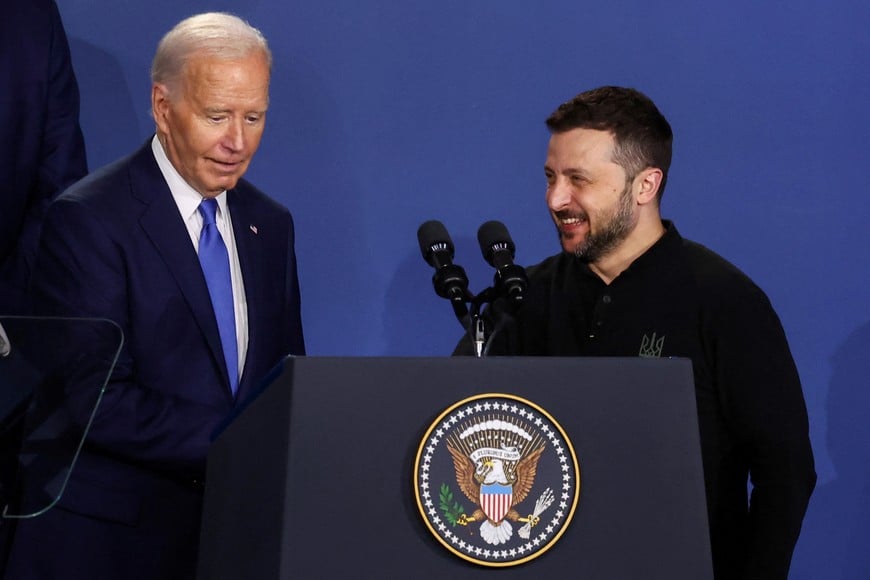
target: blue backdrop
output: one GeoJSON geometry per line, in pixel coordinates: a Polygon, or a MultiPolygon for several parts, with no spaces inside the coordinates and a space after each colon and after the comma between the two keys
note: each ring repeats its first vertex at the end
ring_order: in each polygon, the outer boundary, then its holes
{"type": "Polygon", "coordinates": [[[560,103],[582,90],[607,83],[634,86],[652,97],[672,123],[676,136],[674,160],[662,210],[686,236],[709,246],[742,268],[766,290],[783,320],[802,378],[809,411],[819,480],[793,564],[792,579],[870,579],[870,305],[869,296],[870,198],[861,192],[870,143],[870,4],[863,0],[795,0],[791,2],[671,2],[481,1],[189,0],[59,0],[82,93],[82,120],[92,169],[131,151],[151,135],[148,69],[159,37],[183,16],[212,9],[235,12],[263,30],[272,45],[275,61],[266,137],[248,175],[253,182],[286,204],[296,215],[306,337],[311,355],[445,355],[462,332],[446,302],[433,295],[430,269],[419,255],[415,230],[426,219],[440,219],[448,227],[476,291],[492,282],[475,242],[477,226],[491,218],[505,222],[516,240],[518,263],[529,265],[558,250],[544,201],[543,163],[548,136],[542,120],[560,103]]]}

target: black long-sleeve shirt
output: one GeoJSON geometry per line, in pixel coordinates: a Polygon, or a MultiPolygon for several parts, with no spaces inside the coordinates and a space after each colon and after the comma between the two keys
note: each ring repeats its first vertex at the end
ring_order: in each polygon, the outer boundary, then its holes
{"type": "MultiPolygon", "coordinates": [[[[742,272],[709,249],[681,237],[672,223],[666,222],[667,230],[664,236],[607,286],[579,259],[564,252],[528,269],[529,285],[523,305],[493,339],[490,354],[558,356],[649,356],[690,358],[693,363],[714,567],[716,579],[785,579],[816,476],[808,432],[808,420],[799,378],[780,322],[765,294],[742,272]],[[747,488],[748,476],[753,486],[750,499],[747,488]]],[[[497,301],[487,312],[489,324],[503,320],[505,305],[497,301]]],[[[456,351],[469,352],[467,338],[456,351]]]]}

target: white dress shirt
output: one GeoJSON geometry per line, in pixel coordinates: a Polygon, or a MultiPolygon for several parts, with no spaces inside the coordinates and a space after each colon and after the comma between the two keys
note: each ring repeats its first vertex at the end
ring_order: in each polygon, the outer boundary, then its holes
{"type": "MultiPolygon", "coordinates": [[[[218,209],[216,217],[216,224],[227,249],[229,257],[233,295],[238,355],[239,381],[243,372],[248,343],[248,330],[247,305],[243,279],[234,235],[231,216],[227,204],[226,190],[217,196],[218,209]]],[[[152,140],[152,150],[162,174],[168,185],[181,217],[185,224],[194,247],[197,252],[203,221],[198,209],[203,197],[184,180],[169,160],[156,134],[152,140]]]]}

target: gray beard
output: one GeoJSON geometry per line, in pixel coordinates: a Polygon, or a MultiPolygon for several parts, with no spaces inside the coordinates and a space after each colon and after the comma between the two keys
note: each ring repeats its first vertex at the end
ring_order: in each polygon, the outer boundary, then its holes
{"type": "Polygon", "coordinates": [[[587,263],[593,263],[608,254],[620,245],[634,228],[636,221],[633,214],[633,200],[630,192],[631,184],[630,181],[620,195],[618,205],[615,212],[609,217],[603,226],[594,233],[590,232],[583,241],[574,250],[575,256],[587,263]]]}

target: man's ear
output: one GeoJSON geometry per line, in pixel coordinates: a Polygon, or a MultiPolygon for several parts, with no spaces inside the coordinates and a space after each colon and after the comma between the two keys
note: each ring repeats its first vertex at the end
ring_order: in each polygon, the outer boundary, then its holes
{"type": "Polygon", "coordinates": [[[160,132],[164,134],[168,132],[168,124],[167,120],[168,114],[170,108],[169,91],[168,87],[164,84],[160,83],[154,83],[152,87],[152,93],[151,97],[152,105],[152,115],[160,132]]]}
{"type": "Polygon", "coordinates": [[[657,168],[646,168],[637,176],[637,181],[639,189],[636,196],[638,204],[643,205],[657,201],[658,194],[663,178],[663,172],[657,168]]]}

